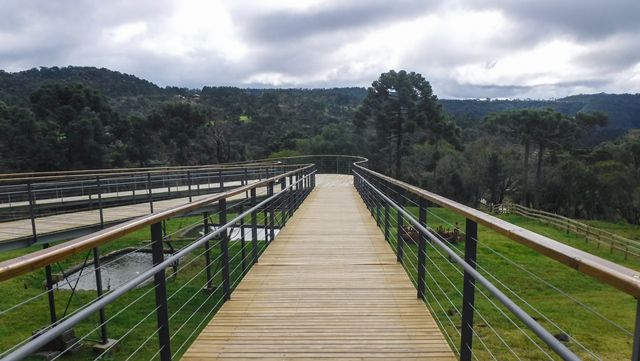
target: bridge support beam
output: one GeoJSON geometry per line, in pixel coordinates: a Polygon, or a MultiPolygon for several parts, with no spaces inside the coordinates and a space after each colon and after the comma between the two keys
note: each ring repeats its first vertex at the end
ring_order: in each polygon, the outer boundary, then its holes
{"type": "MultiPolygon", "coordinates": [[[[474,319],[475,281],[472,275],[465,271],[463,281],[463,296],[462,315],[461,334],[460,361],[470,361],[472,357],[473,325],[474,319]]],[[[476,267],[477,245],[477,223],[469,219],[466,219],[465,236],[465,261],[475,269],[476,267]]]]}

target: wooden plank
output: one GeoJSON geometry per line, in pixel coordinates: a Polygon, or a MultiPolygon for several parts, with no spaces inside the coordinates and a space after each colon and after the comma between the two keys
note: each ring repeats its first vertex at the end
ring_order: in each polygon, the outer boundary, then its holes
{"type": "MultiPolygon", "coordinates": [[[[93,226],[99,224],[99,210],[89,210],[70,213],[53,215],[36,218],[36,227],[38,235],[42,236],[48,234],[56,233],[68,230],[93,226]]],[[[148,203],[141,203],[139,204],[104,208],[104,222],[110,222],[125,221],[137,217],[150,214],[150,208],[148,203]]],[[[28,238],[32,236],[31,220],[27,219],[14,221],[4,222],[0,223],[0,242],[6,242],[17,239],[28,238]]],[[[154,202],[154,211],[158,212],[188,203],[188,198],[178,198],[154,202]]],[[[197,201],[211,196],[211,193],[206,195],[192,196],[193,201],[197,201]]],[[[230,200],[239,199],[244,199],[244,194],[240,194],[229,198],[230,200]]]]}
{"type": "Polygon", "coordinates": [[[352,185],[352,177],[337,175],[317,175],[317,186],[234,292],[230,301],[225,303],[181,359],[186,361],[229,359],[344,359],[361,360],[373,358],[390,360],[403,359],[455,360],[454,355],[424,304],[416,298],[416,291],[366,209],[352,185]]]}

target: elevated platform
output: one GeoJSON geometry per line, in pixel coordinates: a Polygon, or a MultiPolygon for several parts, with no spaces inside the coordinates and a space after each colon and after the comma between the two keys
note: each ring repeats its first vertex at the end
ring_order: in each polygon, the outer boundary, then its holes
{"type": "Polygon", "coordinates": [[[318,175],[316,188],[307,199],[233,293],[230,301],[226,302],[184,355],[182,360],[261,359],[390,359],[455,360],[454,355],[424,304],[416,298],[416,292],[408,277],[363,204],[352,184],[354,177],[345,175],[318,175]]]}
{"type": "MultiPolygon", "coordinates": [[[[35,219],[35,224],[38,236],[38,244],[53,242],[79,237],[100,230],[100,213],[99,209],[93,209],[52,215],[42,216],[35,219]]],[[[0,222],[0,251],[24,247],[34,244],[31,219],[22,219],[12,221],[0,222]]],[[[123,222],[141,216],[150,214],[150,204],[145,202],[135,204],[107,207],[103,208],[104,224],[109,225],[123,222]]],[[[184,196],[185,187],[173,189],[174,198],[153,201],[154,212],[166,210],[189,202],[189,198],[184,196]]],[[[203,190],[210,191],[220,189],[215,187],[219,184],[208,184],[203,186],[203,190]]],[[[211,196],[212,193],[200,195],[193,195],[192,200],[196,201],[211,196]]],[[[225,183],[225,188],[241,186],[239,181],[225,183]]],[[[167,196],[166,188],[161,190],[154,190],[153,194],[167,196]]],[[[243,199],[243,194],[230,198],[230,200],[243,199]]],[[[82,198],[89,203],[89,196],[82,198]]],[[[256,180],[250,180],[250,184],[256,180]]],[[[120,195],[127,193],[122,191],[120,195]]]]}

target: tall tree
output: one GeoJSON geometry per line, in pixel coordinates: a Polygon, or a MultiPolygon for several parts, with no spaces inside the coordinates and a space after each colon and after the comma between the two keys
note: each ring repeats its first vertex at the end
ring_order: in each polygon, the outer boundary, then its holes
{"type": "Polygon", "coordinates": [[[542,189],[542,168],[545,152],[551,149],[564,149],[574,146],[577,139],[587,131],[591,130],[596,126],[607,125],[607,115],[598,112],[589,114],[585,113],[579,113],[573,117],[565,115],[551,109],[525,109],[523,110],[513,110],[489,114],[484,120],[489,129],[497,131],[524,145],[523,185],[522,194],[522,200],[525,205],[530,205],[528,184],[529,164],[529,159],[532,146],[537,146],[538,150],[537,155],[536,173],[534,197],[534,205],[539,207],[540,196],[542,189]]]}
{"type": "Polygon", "coordinates": [[[374,81],[368,91],[362,105],[356,114],[355,123],[357,127],[363,129],[374,128],[374,144],[373,151],[376,162],[385,163],[384,159],[388,157],[389,168],[393,168],[396,177],[402,177],[402,158],[409,154],[412,144],[429,140],[434,141],[442,138],[453,143],[458,143],[459,129],[451,122],[447,121],[428,81],[418,73],[392,70],[382,74],[378,80],[374,81]]]}

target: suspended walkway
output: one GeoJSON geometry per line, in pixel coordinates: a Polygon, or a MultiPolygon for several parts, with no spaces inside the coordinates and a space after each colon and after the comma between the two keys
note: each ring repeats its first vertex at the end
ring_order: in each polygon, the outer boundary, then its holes
{"type": "Polygon", "coordinates": [[[230,301],[226,302],[185,354],[181,360],[210,360],[239,358],[272,359],[307,359],[322,358],[359,359],[363,358],[402,359],[455,360],[454,355],[428,310],[416,296],[414,287],[353,186],[353,177],[344,175],[318,175],[316,187],[271,245],[234,291],[230,301]]]}

